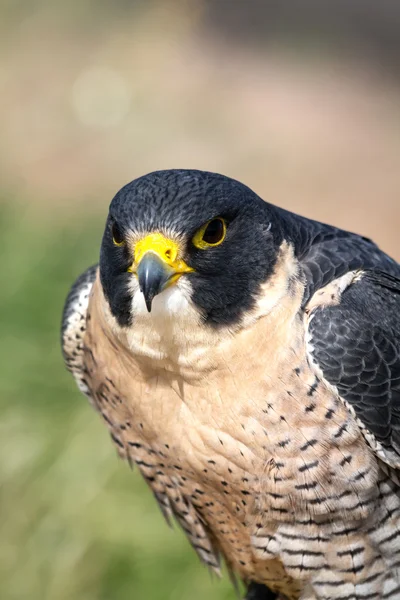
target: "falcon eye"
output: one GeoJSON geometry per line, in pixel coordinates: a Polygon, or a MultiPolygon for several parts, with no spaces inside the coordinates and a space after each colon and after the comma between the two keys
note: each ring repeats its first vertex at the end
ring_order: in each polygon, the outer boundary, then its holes
{"type": "Polygon", "coordinates": [[[211,247],[216,246],[222,243],[225,238],[226,232],[226,225],[225,221],[221,218],[215,218],[208,222],[197,232],[193,238],[193,243],[197,248],[204,249],[211,247]]]}
{"type": "Polygon", "coordinates": [[[123,246],[125,243],[125,239],[121,230],[115,221],[112,226],[112,231],[113,241],[114,245],[119,246],[123,246]]]}

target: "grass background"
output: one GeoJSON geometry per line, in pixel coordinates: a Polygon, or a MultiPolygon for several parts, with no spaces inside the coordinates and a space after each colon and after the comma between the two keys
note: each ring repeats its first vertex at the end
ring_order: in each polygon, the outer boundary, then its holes
{"type": "Polygon", "coordinates": [[[224,40],[217,27],[211,30],[207,3],[194,0],[147,2],[39,1],[28,3],[0,1],[0,92],[4,109],[0,113],[0,510],[0,600],[164,600],[221,600],[236,597],[227,579],[212,581],[177,528],[169,530],[141,478],[118,460],[107,432],[62,365],[58,333],[64,299],[73,280],[89,265],[96,262],[108,204],[117,189],[133,178],[156,168],[191,167],[219,171],[242,180],[264,197],[284,207],[371,236],[396,258],[400,258],[398,236],[400,212],[400,91],[397,76],[367,59],[355,47],[327,49],[318,37],[305,46],[292,39],[255,47],[240,45],[236,36],[224,40]]]}

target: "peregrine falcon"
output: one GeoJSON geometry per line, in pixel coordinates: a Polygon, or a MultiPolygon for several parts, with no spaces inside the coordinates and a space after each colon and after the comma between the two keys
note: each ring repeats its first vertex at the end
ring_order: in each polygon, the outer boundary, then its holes
{"type": "Polygon", "coordinates": [[[367,238],[290,213],[265,201],[238,181],[214,173],[191,170],[165,170],[145,175],[124,186],[112,200],[101,245],[99,265],[90,268],[74,283],[65,305],[62,328],[62,345],[65,364],[104,421],[121,457],[138,466],[167,520],[176,518],[202,562],[218,572],[222,556],[231,571],[248,585],[248,599],[284,598],[288,600],[391,600],[400,599],[400,266],[367,238]]]}

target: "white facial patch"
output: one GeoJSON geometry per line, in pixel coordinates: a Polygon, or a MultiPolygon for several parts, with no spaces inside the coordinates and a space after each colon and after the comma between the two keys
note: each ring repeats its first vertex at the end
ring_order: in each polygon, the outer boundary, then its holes
{"type": "Polygon", "coordinates": [[[211,330],[205,328],[199,311],[191,300],[192,289],[189,281],[182,277],[172,286],[153,298],[151,313],[147,311],[145,301],[136,278],[132,278],[130,285],[132,294],[132,313],[133,321],[132,325],[128,330],[124,329],[124,334],[128,347],[133,354],[148,358],[152,361],[162,361],[163,367],[193,374],[203,367],[207,366],[209,361],[210,349],[215,347],[218,340],[217,334],[211,330]]]}
{"type": "Polygon", "coordinates": [[[143,295],[138,285],[134,285],[132,301],[132,313],[134,317],[143,316],[149,316],[149,318],[156,319],[170,317],[176,318],[183,314],[188,312],[190,300],[189,289],[185,286],[180,287],[180,282],[167,289],[155,296],[152,303],[151,313],[148,313],[143,295]]]}

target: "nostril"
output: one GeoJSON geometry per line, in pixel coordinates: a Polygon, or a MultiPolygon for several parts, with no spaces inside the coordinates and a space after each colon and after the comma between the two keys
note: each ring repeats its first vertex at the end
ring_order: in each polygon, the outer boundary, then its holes
{"type": "Polygon", "coordinates": [[[165,252],[165,254],[166,258],[170,260],[172,257],[172,251],[169,249],[168,248],[165,252]]]}

